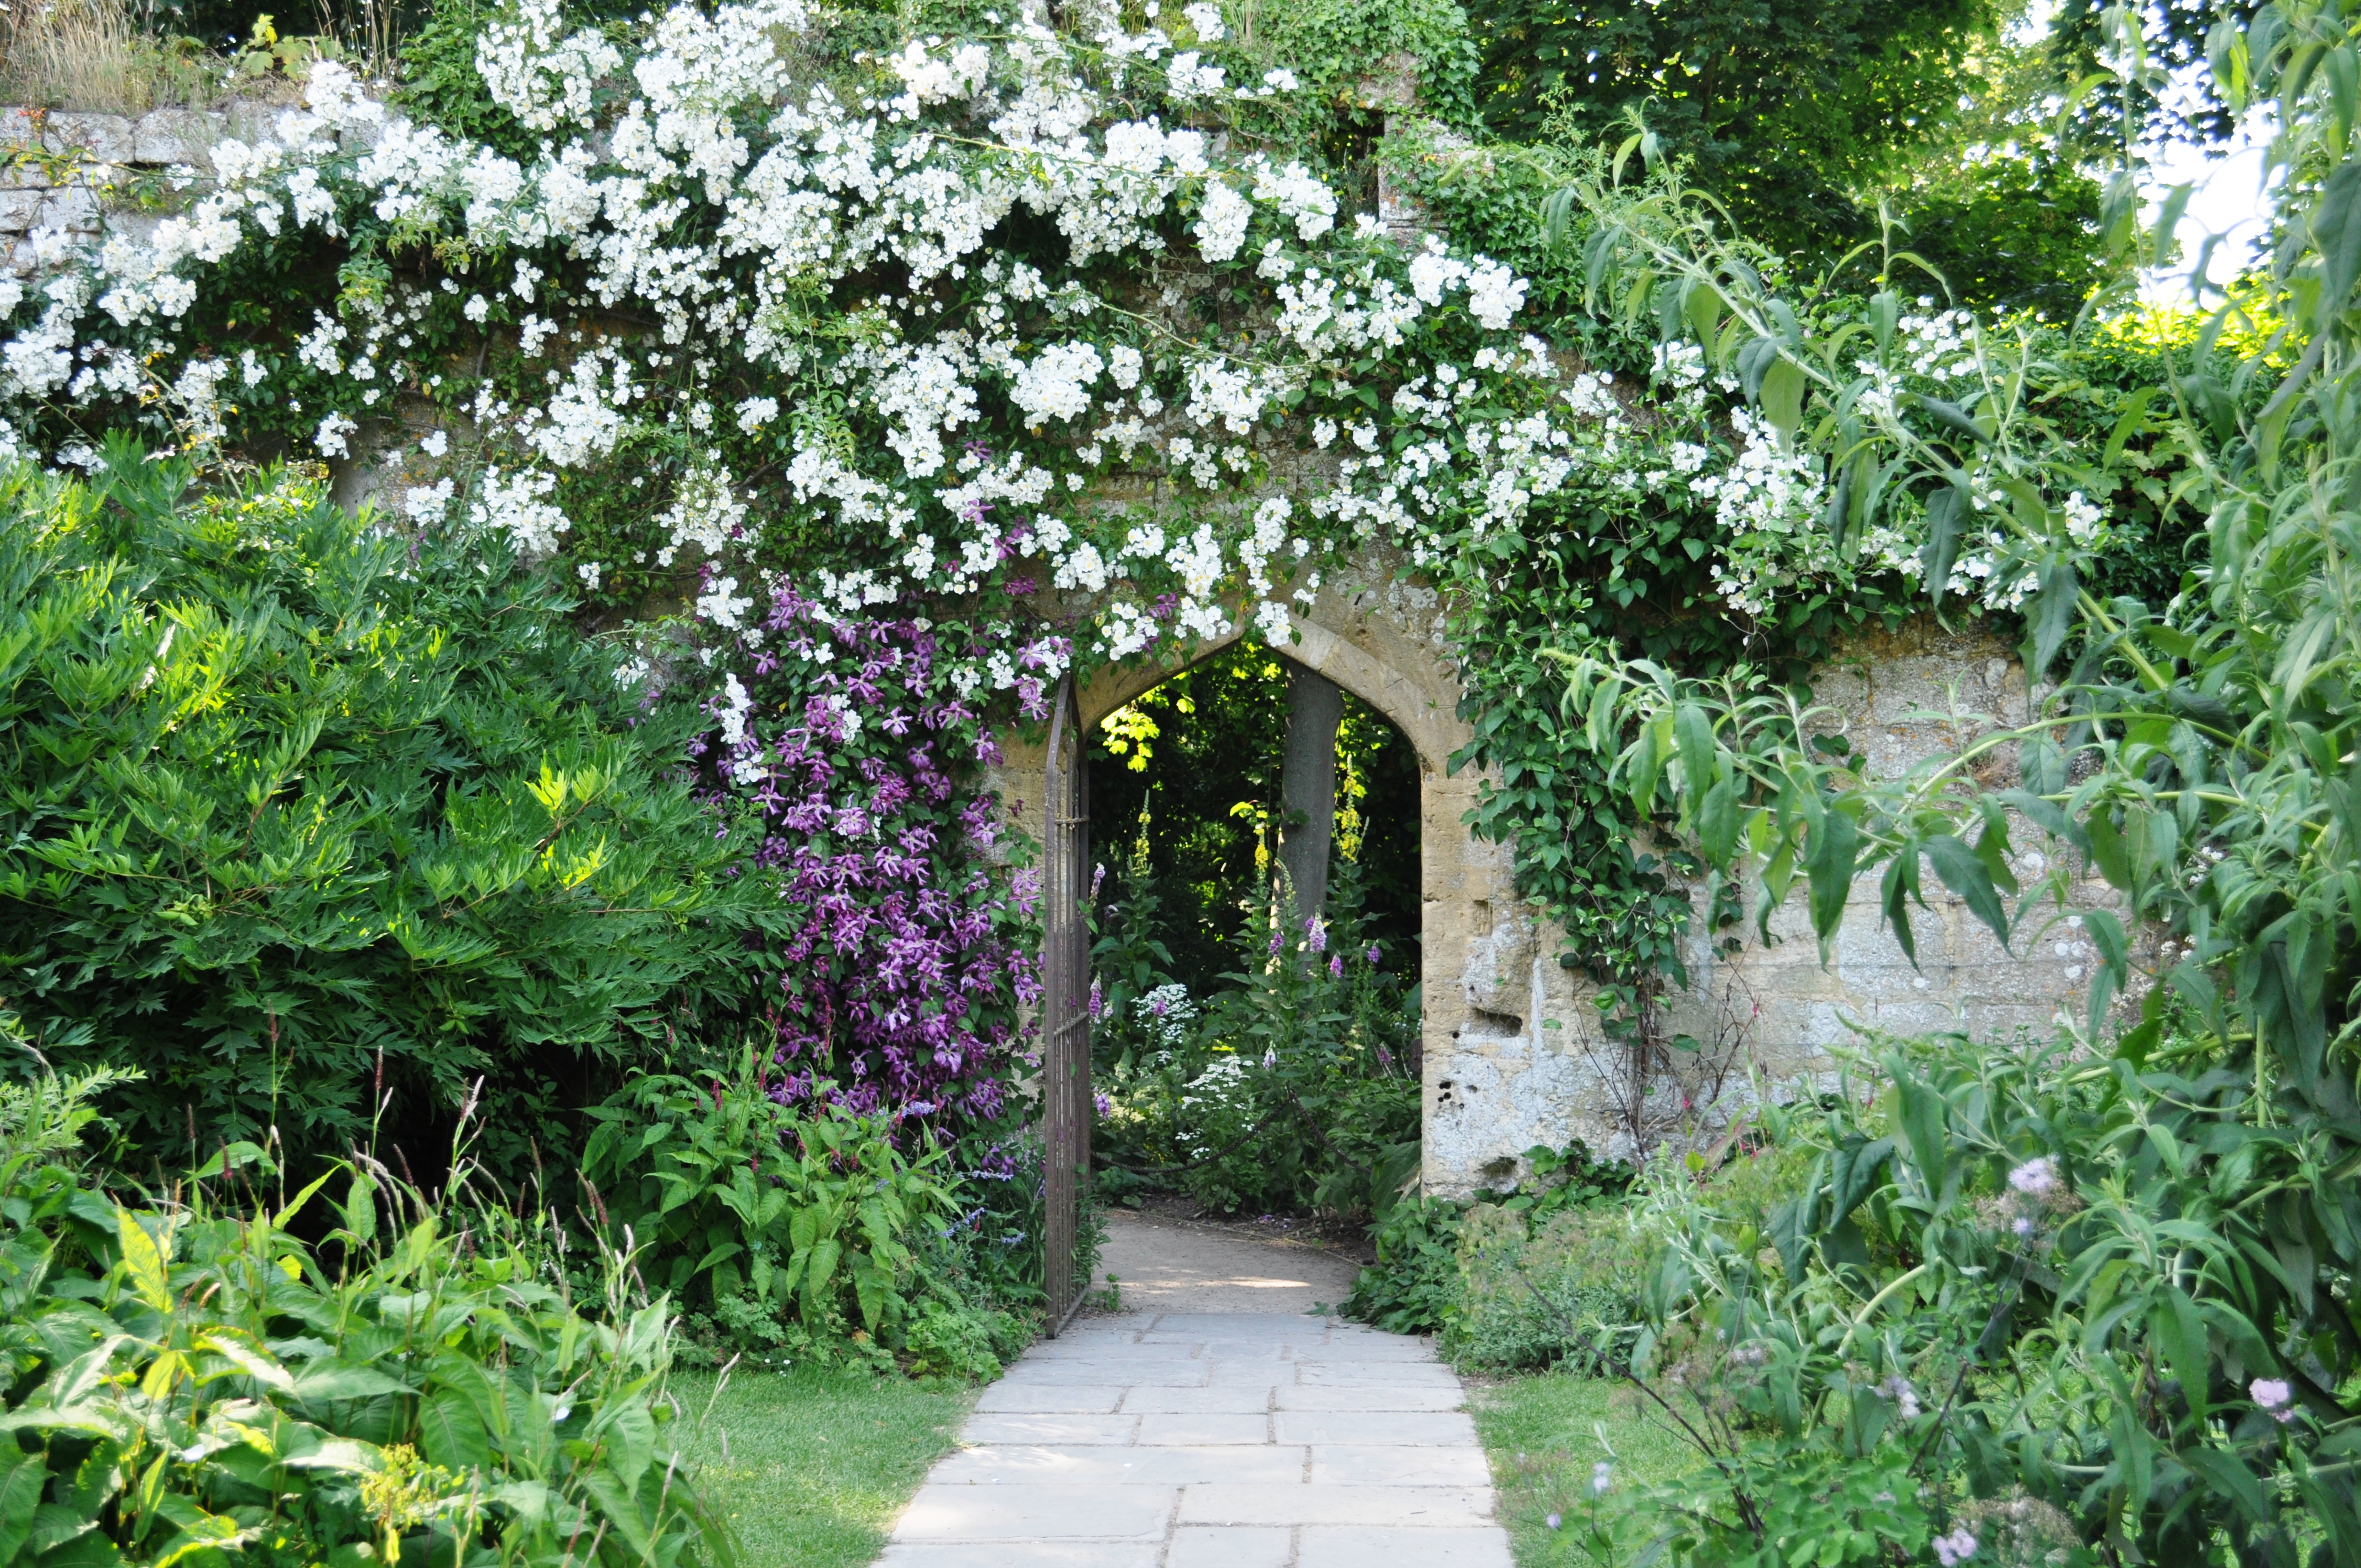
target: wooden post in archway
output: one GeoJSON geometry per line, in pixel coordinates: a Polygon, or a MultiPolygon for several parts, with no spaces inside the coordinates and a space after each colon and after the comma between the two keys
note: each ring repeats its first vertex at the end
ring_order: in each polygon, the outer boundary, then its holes
{"type": "Polygon", "coordinates": [[[1050,725],[1044,811],[1043,1029],[1041,1060],[1041,1120],[1044,1139],[1045,1273],[1049,1332],[1053,1338],[1071,1317],[1089,1284],[1073,1277],[1081,1181],[1087,1179],[1092,1095],[1090,1084],[1090,974],[1087,901],[1090,895],[1087,751],[1070,674],[1059,685],[1050,725]]]}

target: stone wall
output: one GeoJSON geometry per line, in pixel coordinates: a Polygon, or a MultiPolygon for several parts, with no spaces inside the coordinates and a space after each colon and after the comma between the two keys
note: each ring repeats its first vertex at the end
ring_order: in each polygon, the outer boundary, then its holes
{"type": "MultiPolygon", "coordinates": [[[[1914,910],[1915,967],[1879,920],[1879,874],[1860,878],[1825,968],[1799,892],[1773,916],[1768,944],[1743,922],[1740,950],[1723,957],[1701,927],[1691,937],[1688,992],[1667,999],[1661,1033],[1696,1045],[1667,1055],[1639,1094],[1626,1048],[1604,1036],[1589,983],[1556,961],[1562,934],[1521,907],[1473,945],[1466,979],[1473,1015],[1517,1025],[1462,1036],[1430,1097],[1427,1180],[1433,1190],[1453,1192],[1514,1174],[1521,1149],[1580,1135],[1595,1148],[1627,1157],[1664,1142],[1709,1143],[1763,1092],[1777,1096],[1833,1086],[1840,1071],[1839,1053],[1869,1030],[1914,1033],[1961,1030],[1980,1039],[2006,1039],[2021,1030],[2042,1036],[2082,1005],[2095,951],[2071,911],[2031,920],[2005,953],[1990,931],[1927,872],[1925,911],[1914,910]]],[[[1957,753],[1984,728],[1975,716],[2022,723],[2029,696],[2015,651],[1987,636],[1947,633],[1930,620],[1857,641],[1815,674],[1816,697],[1834,711],[1828,731],[1843,734],[1886,777],[1957,753]]],[[[2019,876],[2028,881],[2048,868],[2039,835],[2015,834],[2019,876]]],[[[2077,907],[2112,904],[2103,883],[2077,883],[2077,907]]],[[[1978,782],[2005,785],[2011,762],[2001,755],[1978,782]]]]}
{"type": "Polygon", "coordinates": [[[140,116],[0,108],[0,275],[24,276],[58,260],[56,240],[85,241],[106,226],[133,226],[141,215],[137,197],[142,182],[153,182],[160,197],[171,168],[210,172],[209,148],[228,135],[250,135],[272,105],[243,103],[224,110],[159,109],[140,116]]]}
{"type": "MultiPolygon", "coordinates": [[[[2095,954],[2070,917],[2023,937],[2009,955],[1930,877],[1915,968],[1877,922],[1875,877],[1864,878],[1826,967],[1799,905],[1775,912],[1771,940],[1719,956],[1700,933],[1689,959],[1694,986],[1665,1007],[1664,1033],[1697,1041],[1637,1090],[1624,1048],[1603,1038],[1589,984],[1558,961],[1565,936],[1516,895],[1507,850],[1475,839],[1462,823],[1481,788],[1479,774],[1448,775],[1447,760],[1468,740],[1434,591],[1407,578],[1397,557],[1373,550],[1330,572],[1312,604],[1292,606],[1293,656],[1385,714],[1412,740],[1421,762],[1425,1181],[1430,1191],[1455,1195],[1514,1176],[1526,1148],[1579,1138],[1622,1156],[1665,1140],[1709,1140],[1759,1093],[1828,1082],[1856,1026],[1906,1031],[1960,1028],[1983,1037],[2048,1029],[2060,1010],[2077,1006],[2095,954]]],[[[55,259],[60,243],[152,222],[172,168],[210,173],[209,148],[225,135],[248,139],[277,105],[255,101],[214,111],[160,110],[140,117],[0,110],[0,271],[26,274],[55,259]]],[[[1885,773],[1956,751],[1975,722],[1939,717],[1955,709],[2021,719],[2027,695],[2012,651],[1990,640],[1948,633],[1928,623],[1858,641],[1817,675],[1818,696],[1838,712],[1836,726],[1885,773]]],[[[1233,640],[1234,636],[1100,673],[1080,694],[1086,726],[1233,640]]],[[[1011,739],[996,785],[1016,826],[1037,834],[1044,776],[1041,735],[1011,739]]],[[[340,466],[337,497],[350,504],[393,483],[392,473],[365,459],[340,466]]],[[[1278,483],[1318,488],[1319,473],[1286,471],[1273,453],[1278,483]]],[[[1389,214],[1414,230],[1416,214],[1389,214]]]]}
{"type": "MultiPolygon", "coordinates": [[[[1628,1157],[1664,1141],[1710,1142],[1761,1093],[1825,1088],[1839,1073],[1839,1052],[1867,1028],[1908,1032],[1960,1029],[1984,1038],[2049,1030],[2061,1012],[2079,1008],[2094,952],[2070,916],[2027,927],[2010,954],[1929,874],[1914,967],[1877,920],[1878,877],[1863,876],[1826,968],[1798,899],[1774,914],[1770,944],[1752,938],[1725,957],[1699,932],[1689,953],[1692,989],[1666,1001],[1663,1033],[1695,1040],[1636,1089],[1626,1049],[1603,1036],[1591,983],[1558,961],[1565,933],[1517,896],[1507,850],[1474,838],[1461,819],[1474,806],[1481,775],[1447,776],[1447,758],[1468,740],[1433,591],[1397,577],[1394,559],[1373,552],[1332,575],[1310,608],[1297,607],[1289,656],[1325,674],[1394,720],[1418,749],[1422,776],[1424,1177],[1429,1191],[1455,1196],[1517,1175],[1524,1149],[1580,1137],[1596,1148],[1628,1157]]],[[[1931,621],[1858,641],[1817,674],[1816,689],[1839,731],[1884,774],[1957,753],[1986,720],[2022,721],[2028,697],[2013,650],[1986,636],[1949,634],[1931,621]]],[[[1085,726],[1233,641],[1225,638],[1097,674],[1078,696],[1085,726]]],[[[1044,773],[1041,734],[1011,740],[996,784],[1017,826],[1038,835],[1044,773]]],[[[2041,851],[2020,846],[2019,869],[2028,878],[2042,870],[2041,851]]],[[[1990,767],[1980,782],[2005,782],[1990,767]]]]}

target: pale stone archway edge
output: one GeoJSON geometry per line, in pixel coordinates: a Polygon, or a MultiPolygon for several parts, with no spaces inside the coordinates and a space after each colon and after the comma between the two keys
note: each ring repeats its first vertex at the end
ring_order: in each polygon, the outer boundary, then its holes
{"type": "MultiPolygon", "coordinates": [[[[1458,713],[1461,687],[1444,652],[1434,591],[1399,573],[1398,563],[1374,554],[1331,576],[1310,605],[1290,604],[1290,642],[1276,651],[1335,682],[1403,730],[1419,756],[1421,778],[1422,1173],[1430,1190],[1460,1194],[1480,1180],[1479,1167],[1498,1153],[1492,1118],[1470,1104],[1452,1069],[1459,1046],[1474,1036],[1523,1036],[1531,1020],[1522,998],[1505,1008],[1478,983],[1495,970],[1496,932],[1516,927],[1513,874],[1506,849],[1475,839],[1463,819],[1476,803],[1482,775],[1469,770],[1452,777],[1447,762],[1473,735],[1458,713]]],[[[1227,634],[1101,669],[1082,682],[1077,705],[1086,729],[1169,678],[1255,633],[1242,615],[1227,634]]],[[[1006,739],[995,785],[1015,826],[1037,836],[1046,769],[1040,736],[1006,739]]],[[[1113,825],[1093,824],[1100,842],[1110,839],[1113,825]]]]}

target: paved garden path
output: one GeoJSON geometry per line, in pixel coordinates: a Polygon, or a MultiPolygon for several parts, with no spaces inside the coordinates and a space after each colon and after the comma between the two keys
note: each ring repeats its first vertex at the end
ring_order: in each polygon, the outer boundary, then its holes
{"type": "Polygon", "coordinates": [[[1127,1312],[1078,1320],[1064,1337],[1038,1345],[983,1394],[954,1452],[939,1464],[895,1528],[879,1568],[1511,1568],[1507,1535],[1494,1521],[1491,1481],[1455,1376],[1421,1340],[1389,1335],[1331,1317],[1264,1309],[1294,1293],[1333,1301],[1351,1271],[1334,1257],[1119,1218],[1104,1266],[1123,1277],[1127,1312]]]}

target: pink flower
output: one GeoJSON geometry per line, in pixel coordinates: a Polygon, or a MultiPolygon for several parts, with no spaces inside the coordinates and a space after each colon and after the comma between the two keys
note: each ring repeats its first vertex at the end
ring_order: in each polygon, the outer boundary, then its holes
{"type": "Polygon", "coordinates": [[[2282,1425],[2292,1420],[2296,1413],[2292,1401],[2291,1386],[2284,1379],[2257,1378],[2250,1383],[2249,1394],[2258,1407],[2282,1425]]]}

